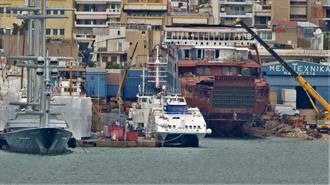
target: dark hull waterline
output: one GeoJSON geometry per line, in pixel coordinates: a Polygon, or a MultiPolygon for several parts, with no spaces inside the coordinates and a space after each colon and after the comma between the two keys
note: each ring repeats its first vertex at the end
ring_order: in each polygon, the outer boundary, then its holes
{"type": "Polygon", "coordinates": [[[71,132],[67,130],[59,128],[30,128],[26,129],[22,129],[10,132],[4,133],[3,137],[7,145],[5,146],[9,151],[22,153],[41,154],[57,154],[64,153],[68,151],[68,142],[72,136],[71,132]]]}
{"type": "Polygon", "coordinates": [[[167,147],[198,147],[199,145],[199,139],[197,135],[195,134],[169,134],[165,136],[158,135],[159,144],[162,146],[167,147]]]}

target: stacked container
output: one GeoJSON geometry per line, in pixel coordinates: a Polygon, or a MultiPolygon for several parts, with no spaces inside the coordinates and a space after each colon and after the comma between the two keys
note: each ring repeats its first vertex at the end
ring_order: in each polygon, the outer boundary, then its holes
{"type": "Polygon", "coordinates": [[[283,104],[286,105],[296,108],[296,90],[294,89],[282,89],[282,91],[281,95],[283,104]]]}

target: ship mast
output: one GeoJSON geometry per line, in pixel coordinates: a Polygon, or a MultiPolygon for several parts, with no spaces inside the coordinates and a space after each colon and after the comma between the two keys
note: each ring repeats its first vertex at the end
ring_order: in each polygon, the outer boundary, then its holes
{"type": "MultiPolygon", "coordinates": [[[[17,56],[9,57],[10,59],[27,61],[27,63],[23,63],[16,65],[19,67],[27,67],[27,83],[27,103],[24,104],[27,108],[24,114],[40,115],[40,127],[48,127],[49,123],[50,107],[51,91],[50,93],[51,83],[50,76],[57,76],[58,72],[57,69],[58,59],[53,57],[48,57],[46,46],[46,19],[51,18],[65,18],[67,17],[56,15],[57,16],[47,15],[46,0],[28,0],[28,7],[10,8],[11,10],[28,11],[27,15],[16,16],[17,18],[27,20],[28,22],[28,56],[17,56]],[[39,78],[35,75],[41,76],[39,78]]],[[[23,105],[19,103],[10,103],[14,105],[23,105]]],[[[65,57],[59,57],[63,59],[68,59],[65,57]]],[[[58,10],[65,10],[63,9],[55,9],[58,10]]]]}
{"type": "Polygon", "coordinates": [[[156,88],[159,89],[160,87],[159,72],[159,66],[160,62],[159,57],[159,46],[158,44],[156,48],[157,52],[157,57],[155,63],[156,66],[155,83],[156,88]]]}

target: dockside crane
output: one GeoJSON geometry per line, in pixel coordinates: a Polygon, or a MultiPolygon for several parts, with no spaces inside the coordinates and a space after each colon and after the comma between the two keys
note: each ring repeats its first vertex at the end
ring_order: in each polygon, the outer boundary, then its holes
{"type": "Polygon", "coordinates": [[[129,68],[130,69],[132,61],[136,51],[138,45],[138,41],[135,45],[132,53],[128,60],[127,65],[126,65],[123,73],[120,79],[120,80],[116,96],[115,97],[111,99],[111,103],[117,105],[120,112],[123,102],[121,97],[123,86],[128,73],[129,68]]]}
{"type": "Polygon", "coordinates": [[[317,115],[316,126],[318,131],[322,130],[326,130],[329,131],[330,129],[330,104],[305,80],[302,76],[292,69],[290,65],[281,57],[266,43],[249,27],[241,20],[237,18],[236,23],[242,26],[247,32],[251,34],[254,39],[255,39],[284,67],[295,79],[306,92],[310,99],[312,105],[317,115]],[[312,97],[322,106],[324,110],[320,111],[316,106],[312,100],[311,97],[312,97]]]}

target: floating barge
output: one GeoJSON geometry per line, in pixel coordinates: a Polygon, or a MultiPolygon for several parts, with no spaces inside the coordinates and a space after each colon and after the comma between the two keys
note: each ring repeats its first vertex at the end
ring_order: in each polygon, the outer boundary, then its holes
{"type": "Polygon", "coordinates": [[[159,147],[160,145],[160,143],[159,143],[154,140],[150,140],[140,139],[136,141],[114,141],[110,139],[102,139],[100,140],[78,140],[77,142],[77,146],[82,147],[159,147]]]}

